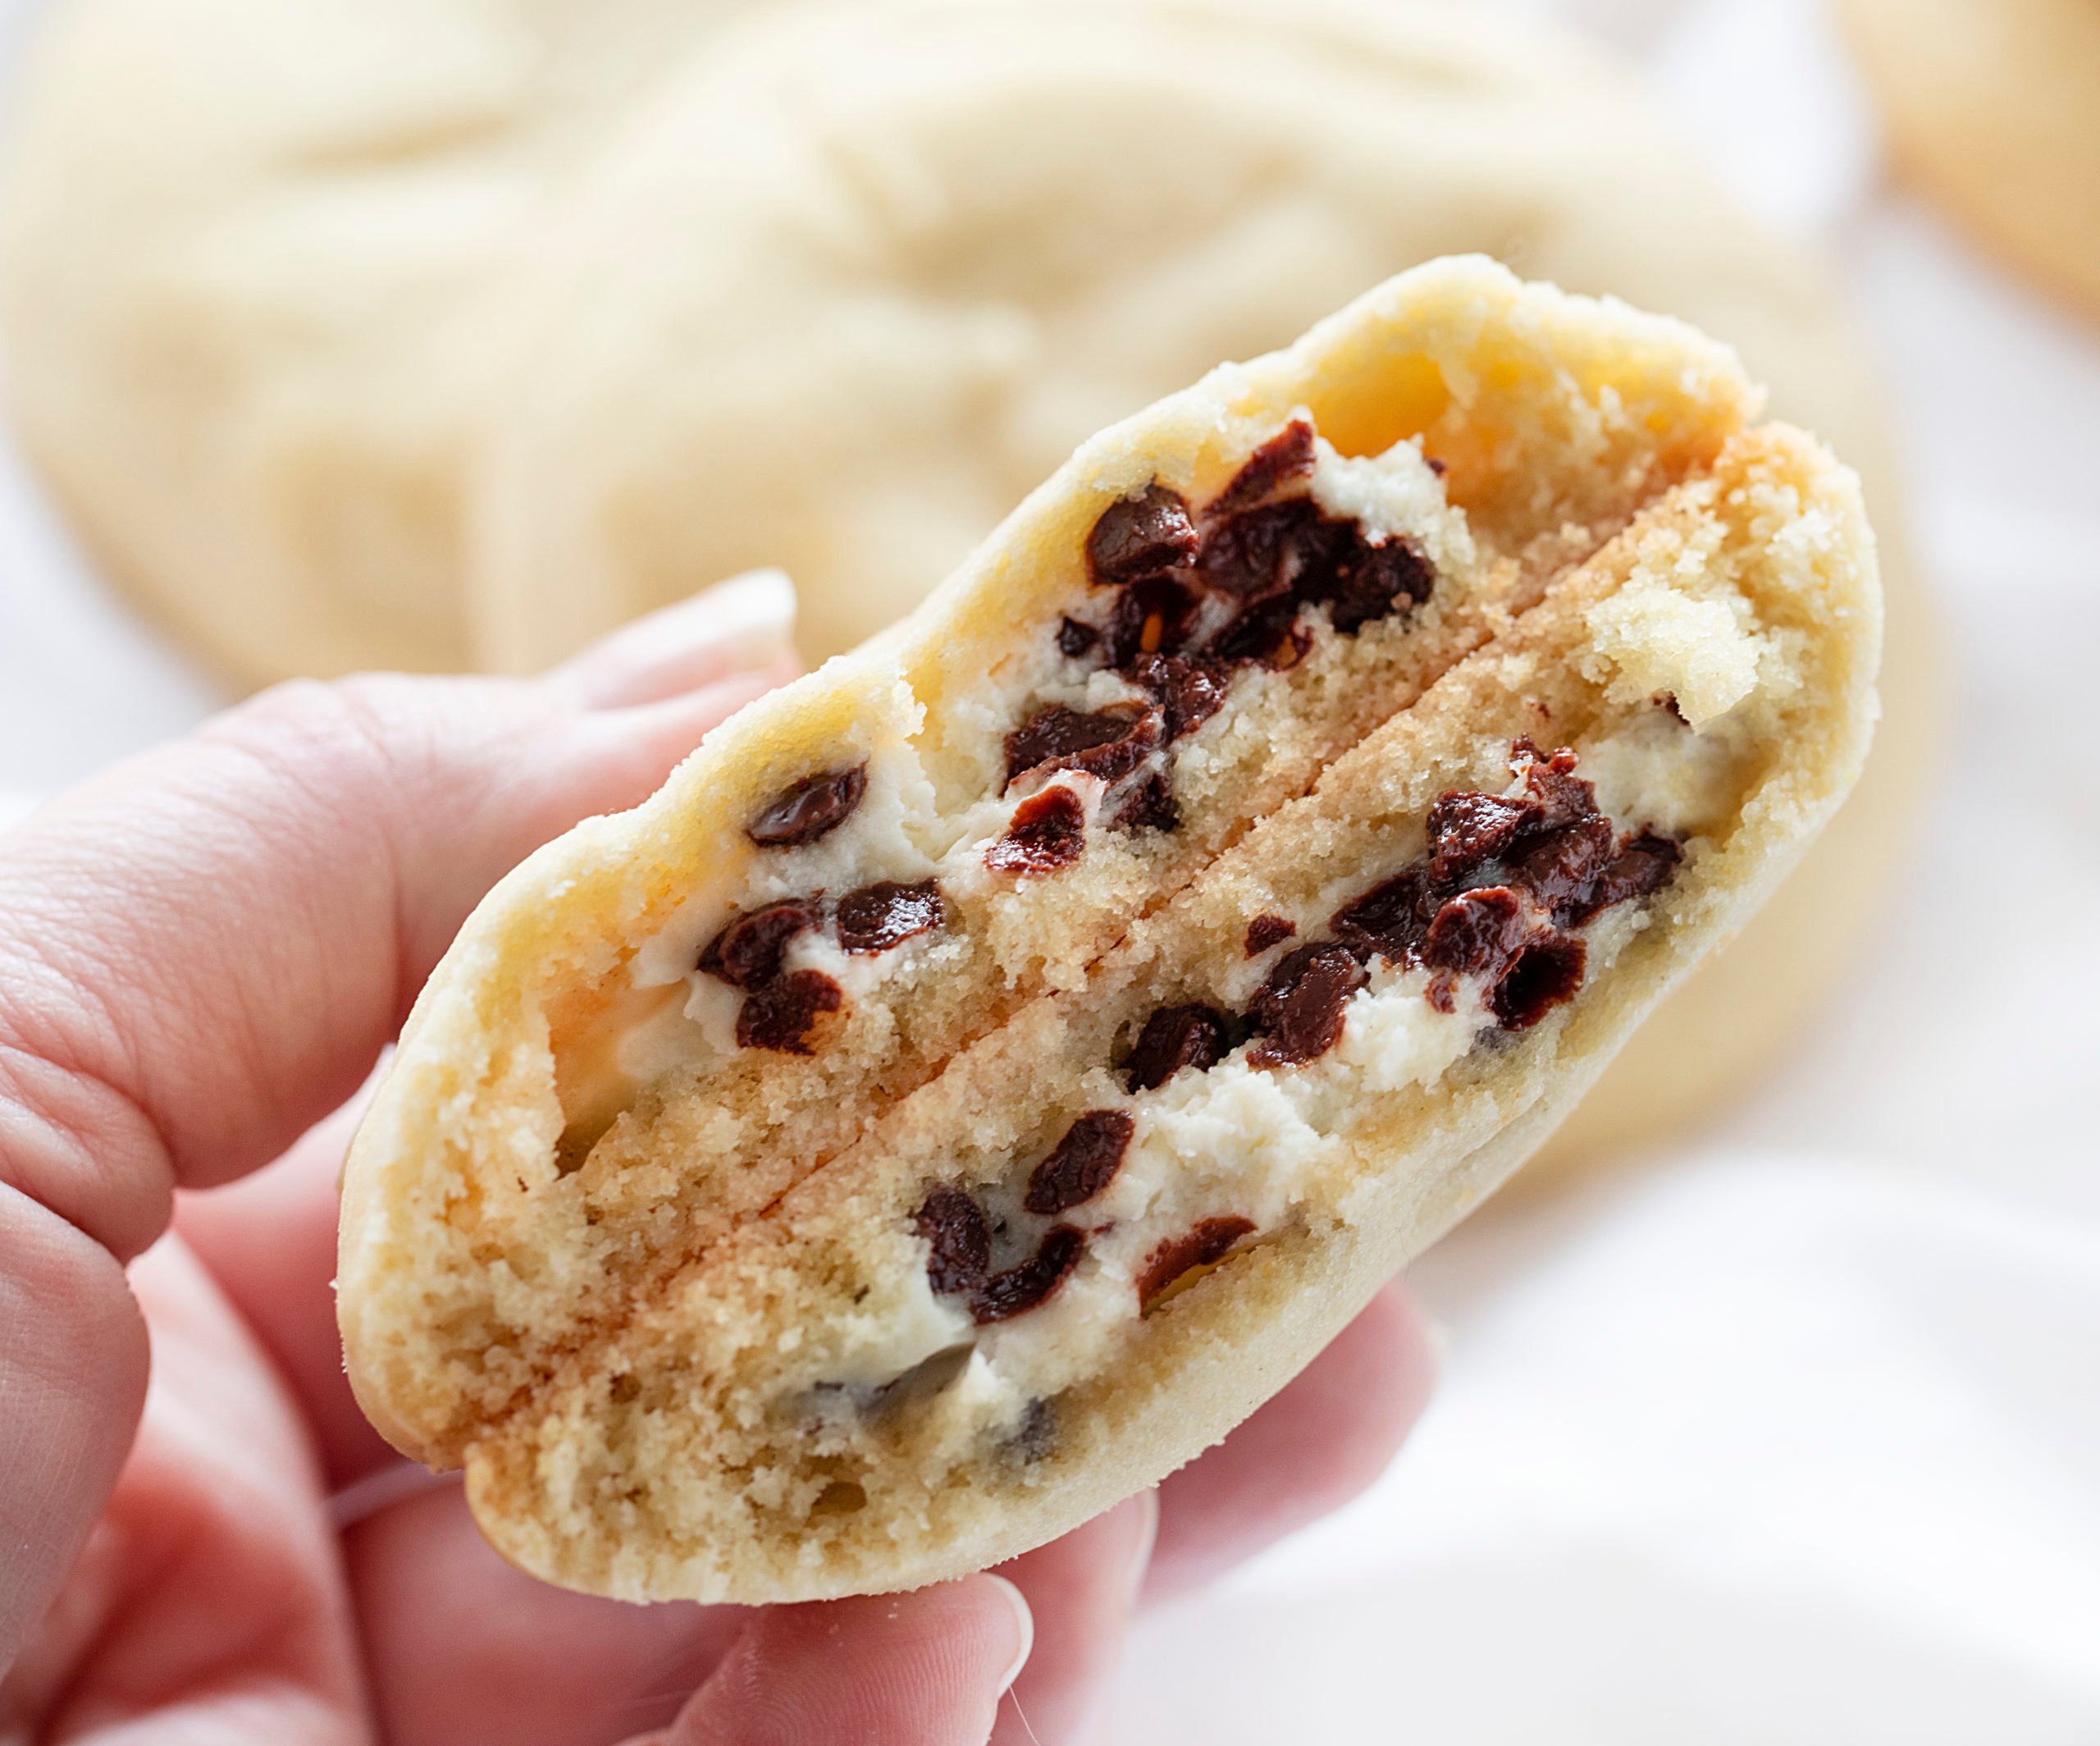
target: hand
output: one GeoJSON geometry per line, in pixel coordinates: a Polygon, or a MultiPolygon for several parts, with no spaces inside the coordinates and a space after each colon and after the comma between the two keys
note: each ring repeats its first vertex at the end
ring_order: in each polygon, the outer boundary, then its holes
{"type": "Polygon", "coordinates": [[[655,1746],[957,1746],[1073,1739],[1138,1600],[1198,1583],[1351,1495],[1385,1464],[1422,1404],[1431,1369],[1419,1319],[1401,1296],[1386,1295],[1299,1380],[1217,1449],[1159,1488],[1003,1569],[910,1594],[765,1610],[620,1606],[545,1588],[501,1564],[474,1531],[458,1488],[406,1468],[363,1422],[344,1382],[329,1291],[345,1102],[368,1074],[468,910],[510,865],[582,816],[637,802],[718,720],[787,674],[785,588],[753,578],[656,615],[541,680],[368,679],[282,688],[72,793],[0,840],[0,1739],[531,1746],[645,1740],[655,1746]],[[354,1486],[355,1520],[338,1529],[330,1498],[354,1486]]]}

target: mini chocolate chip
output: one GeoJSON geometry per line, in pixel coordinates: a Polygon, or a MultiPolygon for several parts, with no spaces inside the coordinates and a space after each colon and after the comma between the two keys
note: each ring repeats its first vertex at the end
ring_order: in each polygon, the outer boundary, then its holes
{"type": "Polygon", "coordinates": [[[1316,459],[1315,436],[1312,425],[1304,419],[1294,419],[1276,436],[1258,447],[1224,489],[1209,505],[1206,514],[1215,515],[1241,510],[1262,501],[1286,480],[1312,472],[1316,459]]]}
{"type": "Polygon", "coordinates": [[[1435,573],[1407,542],[1395,539],[1376,545],[1359,541],[1343,560],[1314,582],[1301,583],[1298,592],[1303,598],[1326,604],[1335,630],[1352,635],[1366,624],[1426,601],[1434,587],[1435,573]]]}
{"type": "Polygon", "coordinates": [[[740,916],[728,925],[702,951],[697,967],[701,971],[738,989],[750,990],[771,982],[779,975],[784,954],[795,937],[821,924],[820,893],[810,898],[783,899],[740,916]]]}
{"type": "Polygon", "coordinates": [[[746,834],[754,843],[763,847],[794,847],[815,840],[843,823],[859,805],[867,784],[865,763],[843,770],[824,773],[804,779],[788,788],[774,798],[747,828],[746,834]]]}
{"type": "Polygon", "coordinates": [[[1163,710],[1167,740],[1175,742],[1196,729],[1221,709],[1230,680],[1230,672],[1215,665],[1179,657],[1148,655],[1139,656],[1130,667],[1129,678],[1156,700],[1163,710]]]}
{"type": "Polygon", "coordinates": [[[1097,645],[1099,640],[1099,632],[1093,627],[1067,616],[1061,619],[1057,638],[1057,644],[1061,652],[1073,659],[1083,656],[1097,645]]]}
{"type": "Polygon", "coordinates": [[[814,1053],[807,1037],[819,1015],[838,1011],[843,1004],[843,992],[837,981],[820,972],[806,970],[790,973],[746,994],[737,1015],[735,1035],[740,1045],[806,1056],[814,1053]]]}
{"type": "Polygon", "coordinates": [[[1617,857],[1600,874],[1586,902],[1573,920],[1583,922],[1618,903],[1647,895],[1669,882],[1682,857],[1682,847],[1673,839],[1646,830],[1623,842],[1617,857]]]}
{"type": "Polygon", "coordinates": [[[1445,476],[1448,472],[1448,464],[1441,459],[1435,457],[1426,457],[1426,463],[1433,473],[1440,478],[1445,476]]]}
{"type": "Polygon", "coordinates": [[[1204,587],[1249,604],[1289,592],[1292,574],[1304,567],[1309,546],[1324,549],[1331,537],[1322,528],[1326,519],[1310,499],[1298,498],[1239,511],[1209,526],[1196,561],[1196,575],[1204,587]]]}
{"type": "Polygon", "coordinates": [[[1085,547],[1092,579],[1098,585],[1119,585],[1186,562],[1197,550],[1198,537],[1185,498],[1156,482],[1138,498],[1121,500],[1103,511],[1089,532],[1085,547]]]}
{"type": "Polygon", "coordinates": [[[1244,935],[1244,955],[1251,960],[1295,935],[1298,926],[1288,918],[1271,912],[1256,916],[1249,924],[1244,935]]]}
{"type": "Polygon", "coordinates": [[[1056,1409],[1052,1401],[1039,1397],[1029,1400],[1019,1426],[1006,1442],[1005,1448],[1009,1456],[1024,1465],[1031,1465],[1045,1458],[1055,1449],[1060,1437],[1056,1409]]]}
{"type": "Polygon", "coordinates": [[[1043,709],[1005,740],[1008,786],[1025,773],[1044,767],[1074,768],[1097,776],[1110,785],[1128,775],[1159,742],[1163,722],[1159,712],[1137,703],[1113,705],[1100,712],[1086,713],[1055,706],[1043,709]]]}
{"type": "Polygon", "coordinates": [[[1229,1216],[1204,1219],[1185,1236],[1161,1243],[1148,1257],[1137,1282],[1137,1293],[1141,1309],[1147,1309],[1171,1286],[1194,1268],[1215,1265],[1241,1240],[1258,1229],[1253,1222],[1242,1217],[1229,1216]]]}
{"type": "Polygon", "coordinates": [[[938,882],[929,880],[915,884],[883,881],[856,890],[839,901],[836,917],[838,942],[850,953],[874,954],[887,951],[910,939],[940,927],[945,913],[938,882]]]}
{"type": "Polygon", "coordinates": [[[1169,780],[1164,773],[1155,771],[1145,776],[1131,788],[1116,811],[1110,823],[1117,830],[1134,834],[1144,830],[1174,831],[1180,822],[1179,810],[1169,780]]]}
{"type": "Polygon", "coordinates": [[[1462,975],[1498,976],[1524,942],[1530,928],[1522,898],[1509,887],[1495,886],[1464,893],[1440,907],[1420,947],[1422,962],[1432,969],[1462,975]]]}
{"type": "Polygon", "coordinates": [[[989,869],[1020,877],[1037,876],[1056,872],[1078,862],[1084,851],[1084,808],[1075,792],[1060,784],[1045,789],[1017,807],[1007,831],[985,851],[984,862],[989,869]]]}
{"type": "Polygon", "coordinates": [[[1285,667],[1295,665],[1310,641],[1301,647],[1298,624],[1299,601],[1285,592],[1269,596],[1251,604],[1219,633],[1210,647],[1220,660],[1237,663],[1253,663],[1285,667]]]}
{"type": "Polygon", "coordinates": [[[1197,595],[1171,575],[1157,575],[1142,579],[1126,587],[1117,599],[1104,633],[1107,661],[1115,667],[1125,669],[1144,654],[1175,655],[1183,648],[1194,626],[1199,605],[1197,595]]]}
{"type": "Polygon", "coordinates": [[[971,1195],[955,1187],[940,1187],[929,1193],[914,1218],[916,1232],[930,1245],[928,1273],[933,1290],[940,1295],[977,1291],[988,1277],[991,1241],[988,1223],[983,1209],[971,1195]]]}
{"type": "Polygon", "coordinates": [[[1185,1067],[1204,1071],[1222,1060],[1234,1045],[1231,1022],[1226,1014],[1200,1003],[1160,1008],[1149,1016],[1124,1066],[1125,1085],[1133,1092],[1157,1089],[1185,1067]]]}
{"type": "Polygon", "coordinates": [[[1343,941],[1363,958],[1376,953],[1390,962],[1398,962],[1418,944],[1429,924],[1434,907],[1429,894],[1427,863],[1418,863],[1365,892],[1337,912],[1331,925],[1343,941]]]}
{"type": "Polygon", "coordinates": [[[1029,1259],[991,1278],[973,1296],[970,1306],[974,1320],[980,1325],[1006,1320],[1036,1307],[1052,1296],[1081,1260],[1086,1243],[1084,1233],[1068,1224],[1053,1227],[1044,1236],[1035,1255],[1029,1259]]]}
{"type": "Polygon", "coordinates": [[[1552,830],[1599,814],[1593,784],[1573,775],[1579,762],[1576,753],[1564,747],[1546,758],[1528,738],[1521,738],[1513,745],[1510,765],[1513,773],[1522,775],[1528,793],[1541,805],[1542,815],[1536,829],[1552,830]]]}
{"type": "Polygon", "coordinates": [[[1344,1027],[1344,1009],[1349,999],[1366,980],[1364,968],[1347,948],[1332,942],[1308,944],[1290,953],[1271,974],[1249,1008],[1249,1016],[1263,1034],[1249,1056],[1253,1063],[1262,1067],[1301,1063],[1316,1059],[1338,1042],[1344,1027]]]}
{"type": "Polygon", "coordinates": [[[1525,834],[1542,824],[1545,809],[1536,801],[1509,799],[1476,791],[1450,791],[1440,797],[1427,814],[1427,829],[1433,847],[1428,869],[1429,881],[1437,889],[1451,889],[1485,863],[1503,855],[1525,834]]]}
{"type": "Polygon", "coordinates": [[[1134,1131],[1134,1118],[1123,1111],[1098,1110],[1086,1113],[1075,1120],[1053,1150],[1032,1172],[1022,1203],[1028,1212],[1044,1215],[1058,1215],[1084,1203],[1105,1191],[1120,1168],[1134,1131]]]}
{"type": "Polygon", "coordinates": [[[1536,1025],[1554,1007],[1572,999],[1580,986],[1586,965],[1586,948],[1582,940],[1556,935],[1521,951],[1489,994],[1488,1003],[1504,1030],[1522,1030],[1536,1025]]]}
{"type": "Polygon", "coordinates": [[[1609,820],[1598,814],[1536,839],[1521,851],[1511,863],[1512,880],[1529,889],[1541,907],[1551,912],[1556,922],[1566,924],[1588,907],[1598,876],[1614,859],[1617,842],[1609,820]]]}

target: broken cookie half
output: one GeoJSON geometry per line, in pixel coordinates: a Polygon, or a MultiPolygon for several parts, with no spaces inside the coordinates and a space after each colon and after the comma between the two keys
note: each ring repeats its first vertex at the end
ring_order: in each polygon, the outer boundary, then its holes
{"type": "Polygon", "coordinates": [[[902,627],[742,711],[636,811],[583,824],[491,893],[431,980],[354,1147],[345,1177],[339,1300],[352,1382],[377,1425],[419,1460],[465,1469],[476,1516],[506,1556],[556,1583],[618,1596],[757,1602],[906,1588],[993,1563],[1059,1533],[1197,1455],[1284,1384],[1400,1264],[1483,1198],[1549,1132],[1657,998],[1743,920],[1844,797],[1867,748],[1880,624],[1872,545],[1851,475],[1799,432],[1753,423],[1758,398],[1728,351],[1683,327],[1452,260],[1397,277],[1281,352],[1213,375],[1092,441],[902,627]]]}

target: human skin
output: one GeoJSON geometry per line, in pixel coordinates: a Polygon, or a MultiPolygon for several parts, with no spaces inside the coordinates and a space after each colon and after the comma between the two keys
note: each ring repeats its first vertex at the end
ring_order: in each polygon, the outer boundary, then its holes
{"type": "Polygon", "coordinates": [[[517,860],[582,816],[639,802],[713,724],[788,674],[792,595],[778,578],[750,578],[667,609],[536,680],[367,678],[280,688],[69,793],[0,839],[0,1741],[334,1746],[336,1742],[532,1746],[1014,1746],[1077,1739],[1138,1605],[1194,1586],[1354,1494],[1386,1463],[1427,1397],[1432,1367],[1419,1314],[1395,1287],[1235,1436],[1159,1488],[1000,1570],[906,1594],[768,1609],[627,1607],[548,1588],[504,1565],[476,1533],[456,1483],[417,1481],[359,1415],[344,1379],[331,1303],[336,1176],[358,1090],[472,905],[517,860]],[[364,1481],[353,1520],[330,1499],[364,1481]]]}

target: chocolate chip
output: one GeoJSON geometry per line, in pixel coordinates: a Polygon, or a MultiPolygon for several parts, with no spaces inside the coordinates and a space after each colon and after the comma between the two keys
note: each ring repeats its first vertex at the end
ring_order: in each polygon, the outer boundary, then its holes
{"type": "Polygon", "coordinates": [[[1646,830],[1622,843],[1619,853],[1599,875],[1593,889],[1573,920],[1584,922],[1611,906],[1650,894],[1669,882],[1682,858],[1682,845],[1669,838],[1646,830]]]}
{"type": "Polygon", "coordinates": [[[1203,1220],[1185,1236],[1164,1241],[1151,1253],[1137,1281],[1137,1292],[1141,1309],[1147,1309],[1171,1286],[1195,1268],[1216,1265],[1237,1243],[1258,1228],[1251,1220],[1239,1217],[1221,1217],[1203,1220]]]}
{"type": "Polygon", "coordinates": [[[783,791],[747,828],[746,834],[754,843],[763,847],[793,847],[815,841],[843,823],[860,804],[867,783],[865,763],[844,770],[824,773],[804,779],[783,791]]]}
{"type": "Polygon", "coordinates": [[[1426,457],[1426,463],[1433,473],[1440,478],[1445,476],[1448,472],[1448,464],[1443,460],[1435,457],[1426,457]]]}
{"type": "Polygon", "coordinates": [[[941,926],[945,912],[938,882],[930,880],[917,884],[881,882],[860,889],[840,900],[836,921],[839,944],[849,953],[873,954],[889,950],[904,941],[941,926]]]}
{"type": "Polygon", "coordinates": [[[1108,1186],[1121,1167],[1134,1131],[1134,1118],[1122,1111],[1097,1110],[1079,1116],[1050,1154],[1033,1170],[1022,1202],[1027,1211],[1047,1216],[1064,1213],[1095,1197],[1108,1186]]]}
{"type": "Polygon", "coordinates": [[[1157,1089],[1185,1067],[1204,1071],[1222,1060],[1235,1045],[1232,1022],[1226,1015],[1200,1003],[1160,1008],[1149,1016],[1124,1066],[1125,1085],[1133,1092],[1157,1089]]]}
{"type": "Polygon", "coordinates": [[[1148,655],[1139,657],[1130,668],[1130,680],[1153,697],[1164,712],[1166,739],[1175,742],[1194,730],[1222,707],[1230,679],[1230,670],[1217,665],[1177,657],[1148,655]]]}
{"type": "Polygon", "coordinates": [[[1122,500],[1109,506],[1095,522],[1085,544],[1092,581],[1099,585],[1120,585],[1186,562],[1197,550],[1198,537],[1186,500],[1170,488],[1154,482],[1138,498],[1122,500]]]}
{"type": "Polygon", "coordinates": [[[915,1217],[915,1230],[931,1246],[927,1271],[933,1290],[940,1295],[976,1291],[989,1276],[990,1230],[984,1211],[973,1197],[959,1189],[943,1187],[933,1190],[915,1217]]]}
{"type": "Polygon", "coordinates": [[[1464,893],[1442,905],[1428,930],[1420,947],[1422,961],[1432,969],[1458,974],[1498,976],[1525,940],[1530,928],[1523,899],[1517,891],[1500,885],[1464,893]]]}
{"type": "Polygon", "coordinates": [[[1062,785],[1048,788],[1017,807],[1007,831],[985,851],[985,863],[991,870],[1020,877],[1043,875],[1076,863],[1084,851],[1084,808],[1075,792],[1062,785]]]}
{"type": "Polygon", "coordinates": [[[1180,826],[1180,813],[1171,785],[1164,773],[1151,772],[1134,786],[1119,806],[1110,822],[1117,830],[1133,834],[1146,830],[1172,831],[1180,826]]]}
{"type": "Polygon", "coordinates": [[[1586,965],[1586,948],[1582,940],[1557,935],[1522,950],[1490,992],[1487,1003],[1504,1031],[1526,1030],[1539,1022],[1551,1008],[1572,999],[1580,986],[1586,965]]]}
{"type": "Polygon", "coordinates": [[[1370,889],[1336,913],[1332,926],[1342,941],[1364,958],[1375,953],[1397,963],[1421,941],[1433,913],[1426,863],[1418,863],[1370,889]]]}
{"type": "Polygon", "coordinates": [[[1294,665],[1309,646],[1309,639],[1301,643],[1298,618],[1299,606],[1295,597],[1287,593],[1271,596],[1249,606],[1219,633],[1212,645],[1212,651],[1222,660],[1235,663],[1255,663],[1275,667],[1294,665]]]}
{"type": "Polygon", "coordinates": [[[1269,913],[1256,916],[1249,924],[1244,935],[1244,955],[1251,960],[1295,935],[1297,929],[1296,924],[1286,917],[1269,913]]]}
{"type": "Polygon", "coordinates": [[[803,1055],[814,1054],[807,1037],[819,1015],[838,1011],[843,1004],[843,991],[833,979],[820,972],[806,970],[788,974],[747,994],[740,1008],[736,1024],[736,1039],[742,1046],[803,1055]]]}
{"type": "Polygon", "coordinates": [[[1343,1032],[1344,1005],[1367,978],[1363,967],[1347,948],[1332,942],[1303,946],[1288,955],[1272,971],[1250,1006],[1249,1016],[1263,1035],[1249,1056],[1253,1063],[1262,1067],[1307,1063],[1317,1058],[1335,1045],[1343,1032]]]}
{"type": "Polygon", "coordinates": [[[1511,863],[1512,879],[1529,889],[1541,907],[1550,912],[1557,923],[1566,925],[1586,908],[1599,875],[1614,858],[1616,837],[1609,819],[1598,814],[1536,839],[1518,854],[1511,863]]]}
{"type": "Polygon", "coordinates": [[[1573,750],[1563,747],[1547,758],[1527,738],[1520,738],[1513,747],[1510,766],[1513,773],[1522,775],[1528,793],[1541,807],[1539,830],[1553,830],[1598,814],[1594,785],[1573,774],[1579,761],[1573,750]]]}
{"type": "Polygon", "coordinates": [[[1205,587],[1249,604],[1289,592],[1291,578],[1303,560],[1306,546],[1326,537],[1318,531],[1325,518],[1311,500],[1299,498],[1240,511],[1208,528],[1196,563],[1195,576],[1205,587]]]}
{"type": "Polygon", "coordinates": [[[1068,657],[1080,658],[1097,645],[1099,640],[1099,632],[1093,627],[1067,616],[1061,619],[1057,638],[1059,650],[1068,657]]]}
{"type": "Polygon", "coordinates": [[[701,971],[740,990],[754,990],[771,982],[779,975],[784,954],[795,937],[820,925],[823,915],[816,898],[783,899],[733,920],[702,951],[697,967],[701,971]]]}
{"type": "Polygon", "coordinates": [[[1426,601],[1434,587],[1435,574],[1428,564],[1405,541],[1392,540],[1377,545],[1358,541],[1340,563],[1301,582],[1297,590],[1301,598],[1326,604],[1336,631],[1352,635],[1365,625],[1426,601]]]}
{"type": "Polygon", "coordinates": [[[1035,1255],[1029,1259],[992,1278],[974,1295],[970,1305],[974,1321],[981,1325],[1006,1320],[1036,1307],[1052,1296],[1081,1260],[1086,1243],[1083,1232],[1068,1225],[1057,1225],[1047,1232],[1035,1255]]]}
{"type": "Polygon", "coordinates": [[[1276,436],[1258,448],[1206,511],[1213,515],[1235,511],[1258,503],[1273,493],[1285,481],[1312,472],[1316,460],[1315,432],[1309,422],[1296,418],[1276,436]]]}
{"type": "Polygon", "coordinates": [[[1195,592],[1171,575],[1145,578],[1125,587],[1118,598],[1105,631],[1107,656],[1110,665],[1123,670],[1146,654],[1174,655],[1183,648],[1194,628],[1200,603],[1195,592]]]}
{"type": "Polygon", "coordinates": [[[1099,712],[1086,713],[1057,706],[1043,709],[1005,740],[1008,786],[1025,773],[1044,767],[1078,769],[1112,784],[1129,774],[1159,743],[1163,724],[1160,712],[1135,703],[1116,705],[1099,712]]]}
{"type": "Polygon", "coordinates": [[[1475,791],[1452,791],[1442,795],[1428,813],[1427,829],[1433,846],[1428,869],[1430,882],[1440,889],[1454,887],[1480,866],[1508,852],[1526,832],[1541,825],[1545,809],[1534,799],[1513,800],[1475,791]]]}

